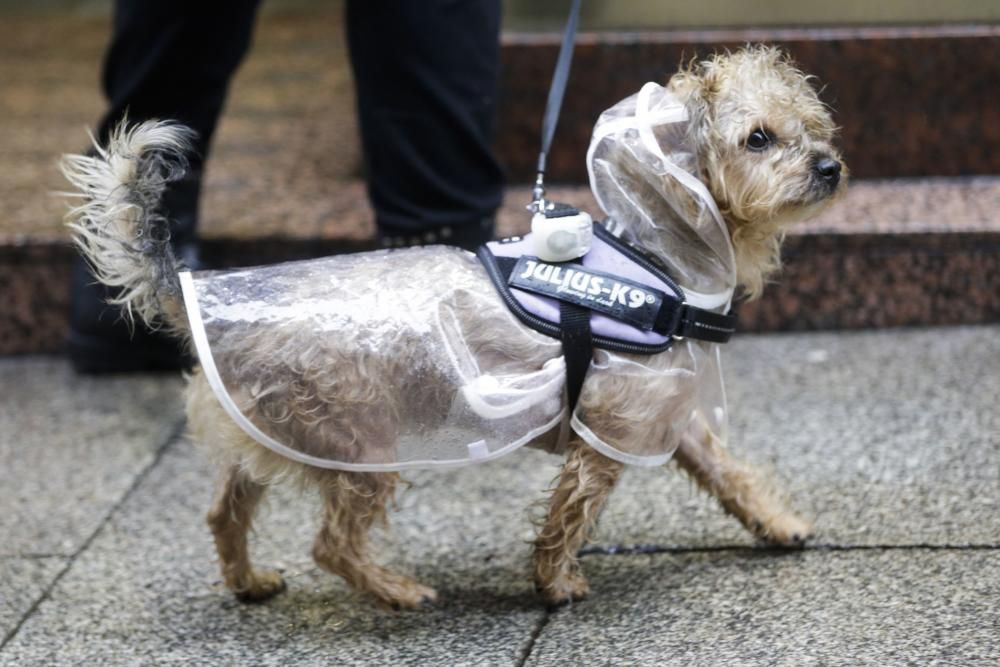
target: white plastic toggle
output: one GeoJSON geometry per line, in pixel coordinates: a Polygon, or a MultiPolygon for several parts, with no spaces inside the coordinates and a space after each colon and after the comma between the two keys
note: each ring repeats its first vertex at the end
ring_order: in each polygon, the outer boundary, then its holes
{"type": "Polygon", "coordinates": [[[542,212],[536,212],[532,218],[531,228],[535,247],[535,252],[539,259],[549,262],[562,262],[582,257],[590,250],[593,233],[592,228],[593,224],[591,216],[586,212],[560,217],[548,217],[542,212]]]}
{"type": "Polygon", "coordinates": [[[481,440],[474,442],[467,445],[470,457],[474,459],[479,459],[487,457],[489,454],[489,450],[485,440],[481,440]]]}

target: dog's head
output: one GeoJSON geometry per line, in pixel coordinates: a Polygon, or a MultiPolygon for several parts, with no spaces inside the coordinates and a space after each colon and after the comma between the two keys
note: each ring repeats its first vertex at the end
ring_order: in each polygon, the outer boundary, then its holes
{"type": "Polygon", "coordinates": [[[751,297],[759,295],[767,276],[779,267],[778,248],[787,226],[816,214],[844,189],[847,170],[832,143],[836,129],[829,110],[820,100],[809,76],[804,75],[778,48],[757,46],[694,63],[671,78],[668,88],[684,100],[690,116],[689,139],[697,154],[701,178],[709,188],[729,228],[736,255],[737,279],[751,297]]]}

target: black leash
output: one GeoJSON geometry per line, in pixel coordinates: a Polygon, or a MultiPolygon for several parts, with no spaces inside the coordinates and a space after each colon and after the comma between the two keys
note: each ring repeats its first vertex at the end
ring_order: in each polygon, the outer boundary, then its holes
{"type": "MultiPolygon", "coordinates": [[[[576,208],[563,205],[553,205],[545,201],[544,177],[547,159],[558,121],[569,76],[581,4],[581,0],[572,0],[571,6],[550,88],[543,119],[541,148],[538,159],[536,180],[532,193],[532,201],[528,208],[536,213],[540,212],[549,217],[577,214],[576,208]]],[[[592,334],[590,323],[590,310],[563,301],[560,305],[560,335],[566,364],[567,394],[570,413],[575,409],[593,355],[592,334]]]]}
{"type": "Polygon", "coordinates": [[[572,0],[571,6],[550,88],[543,120],[541,149],[538,160],[536,181],[532,194],[532,202],[529,208],[535,211],[542,211],[545,192],[544,187],[544,179],[547,157],[558,121],[570,70],[581,4],[581,0],[572,0]]]}

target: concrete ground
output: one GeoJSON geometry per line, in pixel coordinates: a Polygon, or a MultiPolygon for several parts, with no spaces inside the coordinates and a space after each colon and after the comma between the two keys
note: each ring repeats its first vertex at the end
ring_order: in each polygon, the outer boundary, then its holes
{"type": "Polygon", "coordinates": [[[583,561],[594,592],[589,600],[549,612],[535,596],[528,572],[532,508],[557,470],[558,460],[527,449],[494,463],[458,471],[414,474],[392,517],[393,531],[378,536],[380,558],[440,589],[442,602],[432,610],[404,613],[384,612],[311,564],[308,549],[316,522],[315,498],[286,489],[273,495],[251,545],[257,562],[283,569],[289,590],[266,604],[243,606],[222,588],[204,520],[213,475],[201,452],[184,438],[179,379],[161,376],[79,378],[58,358],[7,358],[0,367],[0,665],[577,665],[895,665],[996,665],[1000,656],[1000,326],[845,334],[745,336],[726,349],[733,448],[775,471],[791,492],[795,506],[816,520],[817,538],[805,551],[781,553],[757,547],[739,527],[674,471],[631,469],[613,497],[583,561]]]}

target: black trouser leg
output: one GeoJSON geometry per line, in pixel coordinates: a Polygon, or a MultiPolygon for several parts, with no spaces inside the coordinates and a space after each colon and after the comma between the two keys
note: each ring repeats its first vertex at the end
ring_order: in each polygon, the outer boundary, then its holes
{"type": "Polygon", "coordinates": [[[182,123],[198,132],[189,176],[172,186],[165,195],[163,205],[171,222],[174,241],[180,245],[194,240],[202,171],[232,76],[249,48],[258,0],[217,0],[198,2],[191,0],[116,0],[112,41],[106,56],[103,73],[103,86],[110,106],[99,127],[99,137],[102,142],[127,113],[130,122],[152,119],[170,119],[182,123]]]}
{"type": "MultiPolygon", "coordinates": [[[[198,134],[189,175],[170,186],[163,199],[163,209],[171,223],[172,240],[181,259],[190,265],[198,263],[195,242],[202,169],[232,76],[249,46],[258,0],[213,0],[205,3],[188,0],[116,0],[112,41],[106,56],[102,83],[110,105],[97,133],[102,143],[127,112],[130,123],[150,119],[173,119],[193,128],[198,134]]],[[[182,356],[175,342],[137,327],[133,335],[122,320],[118,309],[105,305],[110,291],[97,283],[81,259],[74,265],[68,348],[71,360],[79,370],[91,372],[143,370],[178,367],[182,356]]]]}
{"type": "Polygon", "coordinates": [[[491,147],[499,70],[500,1],[488,0],[349,0],[347,8],[348,39],[357,88],[359,114],[372,203],[382,240],[395,244],[444,240],[466,246],[476,246],[492,235],[493,217],[502,197],[502,174],[491,147]]]}

